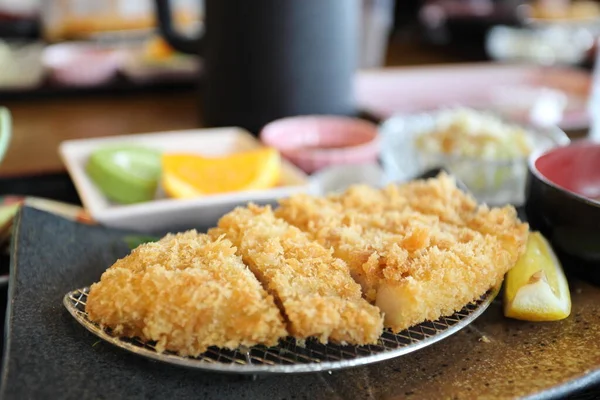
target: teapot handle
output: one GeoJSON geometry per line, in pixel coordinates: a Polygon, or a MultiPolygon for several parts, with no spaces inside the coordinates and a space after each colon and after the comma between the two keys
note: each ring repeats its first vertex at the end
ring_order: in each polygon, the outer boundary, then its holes
{"type": "Polygon", "coordinates": [[[178,51],[189,54],[199,54],[202,50],[202,40],[201,36],[190,38],[183,36],[174,29],[172,18],[172,14],[169,0],[155,0],[156,9],[159,28],[161,33],[166,41],[175,49],[178,51]]]}

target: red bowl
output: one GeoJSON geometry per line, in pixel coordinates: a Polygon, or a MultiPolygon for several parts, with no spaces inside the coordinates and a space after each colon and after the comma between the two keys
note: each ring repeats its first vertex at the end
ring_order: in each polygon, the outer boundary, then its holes
{"type": "Polygon", "coordinates": [[[379,144],[377,126],[370,122],[356,118],[332,116],[301,116],[281,119],[267,124],[260,133],[260,137],[264,144],[278,149],[281,154],[306,172],[311,173],[326,167],[333,165],[367,163],[376,161],[379,154],[379,144]]]}
{"type": "Polygon", "coordinates": [[[541,231],[549,240],[563,262],[564,267],[585,278],[600,284],[600,143],[580,139],[565,147],[558,147],[540,154],[533,154],[529,161],[529,174],[526,187],[526,213],[532,229],[541,231]]]}
{"type": "Polygon", "coordinates": [[[537,172],[540,178],[577,196],[581,196],[587,200],[600,201],[600,143],[588,141],[578,141],[569,146],[556,148],[539,156],[532,165],[533,171],[537,172]]]}

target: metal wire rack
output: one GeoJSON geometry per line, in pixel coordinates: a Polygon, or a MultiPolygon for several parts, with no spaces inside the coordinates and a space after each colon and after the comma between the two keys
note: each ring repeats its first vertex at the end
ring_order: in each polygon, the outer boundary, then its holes
{"type": "Polygon", "coordinates": [[[97,336],[114,345],[134,353],[156,360],[181,366],[217,372],[244,374],[277,374],[328,371],[370,364],[404,355],[432,344],[447,337],[468,325],[484,312],[496,296],[498,290],[491,290],[478,300],[465,306],[462,310],[448,317],[442,317],[435,321],[422,323],[396,334],[388,330],[384,331],[377,345],[358,346],[330,344],[324,345],[316,341],[308,340],[302,347],[292,338],[286,338],[276,347],[257,346],[232,350],[212,348],[197,357],[183,357],[171,352],[157,353],[152,342],[144,342],[138,339],[123,338],[113,335],[109,329],[103,329],[88,318],[85,308],[89,287],[71,291],[65,295],[63,303],[72,316],[82,325],[97,336]]]}

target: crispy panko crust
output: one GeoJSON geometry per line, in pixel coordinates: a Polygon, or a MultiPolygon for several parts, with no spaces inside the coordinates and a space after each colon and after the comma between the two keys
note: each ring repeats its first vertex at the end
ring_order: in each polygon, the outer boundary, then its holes
{"type": "Polygon", "coordinates": [[[528,235],[528,225],[520,222],[513,207],[493,208],[478,206],[473,198],[460,191],[452,178],[443,173],[436,178],[378,189],[360,185],[352,187],[342,194],[317,197],[302,194],[281,201],[275,215],[306,232],[325,247],[334,248],[334,255],[346,261],[355,280],[360,283],[367,299],[377,305],[385,315],[385,325],[396,332],[427,320],[433,320],[453,313],[501,283],[505,273],[514,266],[518,258],[524,251],[528,235]]]}
{"type": "Polygon", "coordinates": [[[242,345],[249,346],[259,344],[276,345],[279,338],[287,335],[283,319],[272,298],[242,262],[231,242],[222,238],[211,239],[208,235],[189,232],[166,236],[158,242],[141,245],[125,258],[119,260],[102,275],[100,282],[91,286],[86,307],[89,317],[100,324],[111,328],[118,334],[157,342],[157,351],[170,350],[184,356],[196,356],[212,346],[234,349],[242,345]]]}
{"type": "Polygon", "coordinates": [[[305,233],[274,216],[270,208],[251,205],[246,208],[238,208],[222,217],[217,227],[208,233],[216,238],[224,234],[234,243],[243,259],[269,292],[273,294],[281,306],[288,321],[288,330],[292,336],[300,339],[316,337],[325,344],[329,339],[338,342],[356,344],[365,344],[376,343],[383,330],[383,319],[378,309],[363,299],[360,286],[351,278],[347,265],[342,261],[332,256],[332,252],[309,238],[305,233]]]}

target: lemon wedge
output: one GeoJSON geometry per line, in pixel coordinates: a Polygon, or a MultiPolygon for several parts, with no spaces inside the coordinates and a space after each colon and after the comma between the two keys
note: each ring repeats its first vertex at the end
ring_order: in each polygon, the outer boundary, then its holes
{"type": "Polygon", "coordinates": [[[248,190],[256,190],[265,189],[275,186],[280,181],[281,167],[281,159],[278,151],[272,148],[262,148],[221,157],[209,157],[187,154],[165,154],[162,158],[162,187],[170,197],[179,198],[191,198],[205,195],[248,190]]]}
{"type": "Polygon", "coordinates": [[[526,251],[511,270],[506,274],[504,297],[504,313],[506,317],[530,321],[551,321],[560,320],[568,317],[571,311],[571,301],[568,283],[560,263],[546,239],[538,232],[532,232],[529,236],[526,251]]]}
{"type": "Polygon", "coordinates": [[[99,189],[111,200],[123,204],[130,204],[149,201],[154,198],[160,175],[160,153],[153,149],[134,146],[117,146],[97,149],[91,154],[86,165],[86,172],[99,189]]]}

